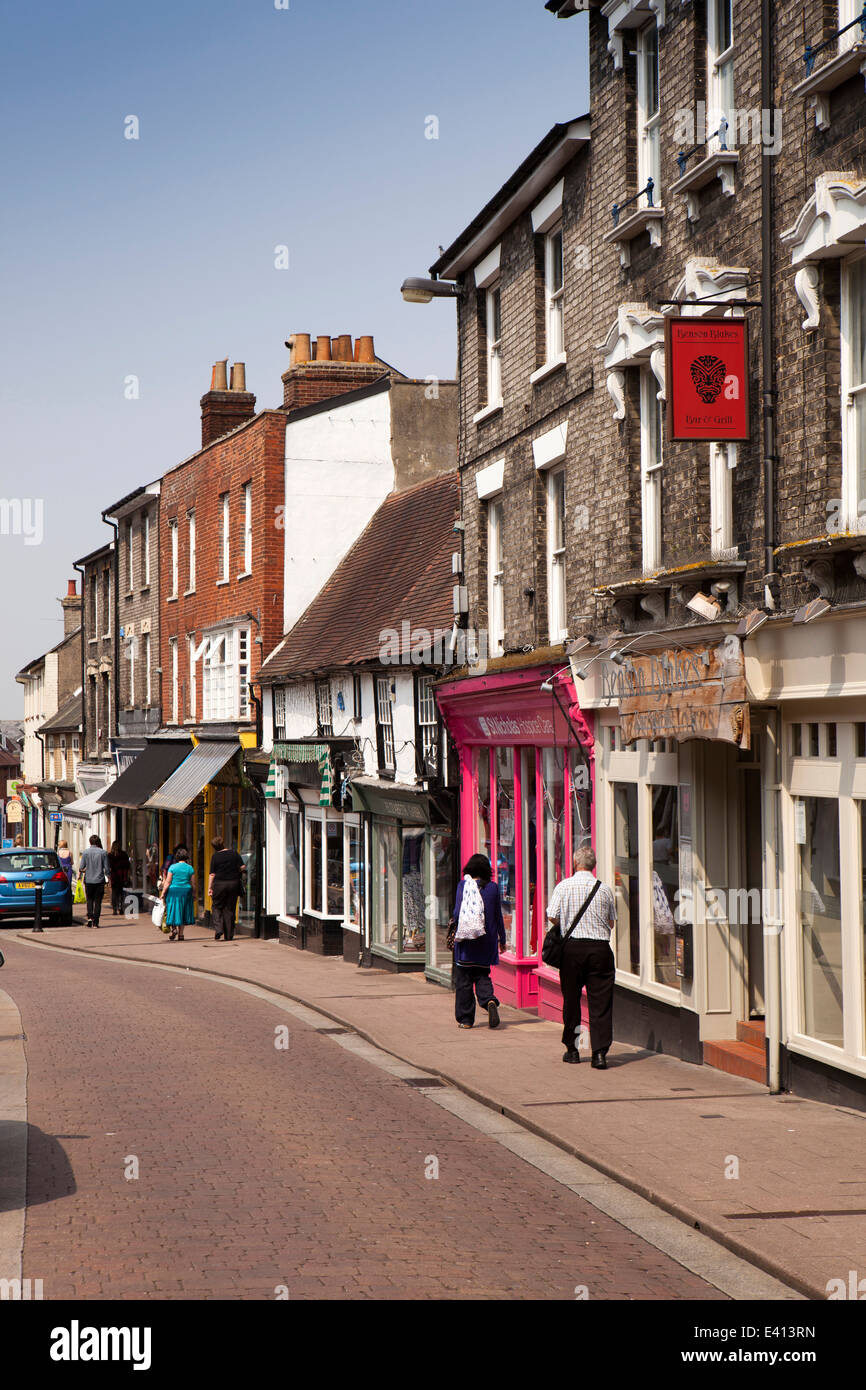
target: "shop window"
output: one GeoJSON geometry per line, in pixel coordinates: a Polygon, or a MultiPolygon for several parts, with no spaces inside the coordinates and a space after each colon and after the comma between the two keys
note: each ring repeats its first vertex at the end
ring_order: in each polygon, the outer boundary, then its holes
{"type": "Polygon", "coordinates": [[[497,827],[497,857],[495,871],[501,897],[503,915],[509,950],[516,951],[518,945],[516,911],[516,851],[514,753],[513,748],[494,748],[497,827]]]}
{"type": "Polygon", "coordinates": [[[519,926],[519,952],[520,956],[537,955],[539,940],[539,928],[543,913],[543,906],[540,900],[537,870],[538,860],[538,813],[536,787],[536,749],[524,748],[521,752],[521,804],[522,826],[521,842],[522,852],[522,899],[519,926]]]}
{"type": "Polygon", "coordinates": [[[489,859],[491,855],[491,800],[490,751],[487,747],[475,750],[476,773],[475,782],[477,793],[477,824],[475,840],[477,852],[485,854],[489,859]]]}
{"type": "Polygon", "coordinates": [[[400,924],[399,901],[401,856],[401,846],[398,825],[380,821],[374,827],[376,877],[375,900],[375,933],[377,942],[396,950],[399,945],[398,937],[400,924]]]}
{"type": "Polygon", "coordinates": [[[653,862],[652,873],[654,964],[656,982],[676,987],[677,983],[674,946],[675,916],[679,886],[679,843],[677,819],[677,786],[666,786],[652,788],[652,848],[653,862]]]}
{"type": "Polygon", "coordinates": [[[542,776],[545,892],[548,903],[555,886],[570,872],[566,863],[565,822],[565,779],[564,752],[556,748],[546,748],[542,750],[542,776]]]}
{"type": "Polygon", "coordinates": [[[392,679],[388,676],[377,676],[376,681],[376,705],[378,756],[379,770],[393,773],[396,768],[395,748],[392,713],[392,679]]]}
{"type": "Polygon", "coordinates": [[[855,725],[856,735],[856,756],[859,758],[866,758],[866,723],[860,722],[855,725]]]}
{"type": "MultiPolygon", "coordinates": [[[[580,749],[572,747],[569,751],[568,757],[571,804],[571,835],[572,851],[579,848],[591,846],[591,814],[590,779],[586,761],[580,749]]],[[[571,873],[571,867],[565,860],[567,872],[571,873]]]]}
{"type": "Polygon", "coordinates": [[[360,929],[361,911],[362,875],[361,828],[359,824],[345,823],[345,921],[349,924],[360,929]]]}
{"type": "Polygon", "coordinates": [[[446,945],[446,938],[454,901],[455,865],[454,861],[455,849],[453,836],[448,831],[432,831],[430,838],[432,861],[432,906],[428,918],[429,927],[433,934],[432,949],[428,957],[432,966],[450,971],[452,956],[446,945]]]}
{"type": "Polygon", "coordinates": [[[323,825],[320,819],[310,819],[308,823],[308,852],[309,872],[308,903],[311,911],[323,913],[323,825]]]}
{"type": "Polygon", "coordinates": [[[289,813],[284,817],[285,835],[285,893],[284,906],[286,915],[299,916],[300,908],[300,816],[296,813],[289,813]]]}
{"type": "Polygon", "coordinates": [[[424,865],[424,854],[426,846],[426,834],[425,830],[404,828],[402,834],[402,921],[401,944],[402,950],[422,952],[426,950],[426,927],[424,865]]]}
{"type": "Polygon", "coordinates": [[[326,840],[327,844],[326,875],[327,913],[332,916],[342,916],[344,911],[344,883],[343,828],[342,822],[330,819],[326,824],[326,840]]]}
{"type": "Polygon", "coordinates": [[[613,787],[614,839],[614,889],[617,917],[615,949],[617,968],[638,977],[640,973],[640,928],[638,822],[638,788],[636,784],[615,783],[613,787]]]}
{"type": "Polygon", "coordinates": [[[808,1036],[839,1047],[843,1045],[843,992],[840,853],[838,801],[827,798],[805,797],[796,806],[799,853],[799,907],[802,947],[803,1030],[808,1036]]]}

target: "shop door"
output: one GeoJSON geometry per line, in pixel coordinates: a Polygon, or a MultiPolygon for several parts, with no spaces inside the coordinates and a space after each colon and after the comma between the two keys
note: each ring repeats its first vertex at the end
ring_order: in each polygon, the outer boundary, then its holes
{"type": "Polygon", "coordinates": [[[746,767],[741,770],[741,792],[742,860],[747,891],[748,915],[744,930],[744,943],[747,974],[747,999],[749,1019],[763,1018],[765,1014],[764,983],[763,902],[763,840],[761,771],[756,767],[746,767]]]}

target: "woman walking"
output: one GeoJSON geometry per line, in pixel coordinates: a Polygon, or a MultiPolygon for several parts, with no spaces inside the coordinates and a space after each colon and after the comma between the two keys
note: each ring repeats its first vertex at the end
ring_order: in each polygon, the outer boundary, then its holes
{"type": "Polygon", "coordinates": [[[72,856],[69,850],[66,840],[60,840],[58,846],[58,856],[61,868],[66,875],[71,886],[74,875],[74,868],[72,856]]]}
{"type": "Polygon", "coordinates": [[[498,1001],[493,992],[491,966],[499,962],[499,949],[507,946],[499,888],[492,880],[491,862],[484,854],[474,854],[464,867],[464,878],[458,886],[453,917],[459,934],[460,912],[466,892],[479,893],[483,909],[484,933],[471,939],[455,939],[455,1010],[457,1023],[462,1028],[472,1028],[475,1020],[476,1002],[487,1010],[489,1028],[499,1027],[498,1001]],[[469,888],[474,881],[474,889],[469,888]]]}
{"type": "Polygon", "coordinates": [[[184,941],[184,926],[194,924],[194,904],[195,880],[193,867],[189,862],[188,852],[183,848],[178,848],[164,879],[161,895],[166,904],[166,923],[170,928],[169,939],[184,941]]]}
{"type": "Polygon", "coordinates": [[[112,844],[109,852],[110,878],[112,897],[112,911],[117,915],[122,915],[124,910],[124,890],[129,882],[131,868],[129,855],[126,850],[122,848],[116,839],[112,844]]]}
{"type": "Polygon", "coordinates": [[[216,940],[224,939],[230,942],[233,938],[237,902],[245,883],[246,867],[242,858],[235,850],[226,849],[222,837],[212,839],[213,854],[211,859],[208,886],[208,892],[212,900],[212,918],[216,940]]]}

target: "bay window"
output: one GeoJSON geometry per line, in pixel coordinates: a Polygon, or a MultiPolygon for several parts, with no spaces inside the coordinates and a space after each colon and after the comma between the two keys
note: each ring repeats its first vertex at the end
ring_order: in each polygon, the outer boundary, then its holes
{"type": "Polygon", "coordinates": [[[203,698],[203,720],[228,720],[245,719],[248,713],[249,647],[249,628],[237,628],[209,634],[197,650],[202,662],[203,698]]]}

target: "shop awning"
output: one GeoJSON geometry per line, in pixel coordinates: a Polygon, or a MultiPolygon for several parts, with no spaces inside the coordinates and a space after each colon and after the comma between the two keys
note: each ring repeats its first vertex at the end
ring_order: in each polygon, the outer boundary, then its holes
{"type": "Polygon", "coordinates": [[[66,804],[62,808],[62,816],[64,821],[71,820],[78,822],[89,823],[92,816],[98,814],[107,808],[100,798],[100,791],[86,793],[86,795],[66,804]]]}
{"type": "Polygon", "coordinates": [[[274,760],[291,764],[318,763],[321,758],[329,753],[329,744],[322,742],[296,743],[275,742],[273,750],[274,760]]]}
{"type": "Polygon", "coordinates": [[[397,818],[407,823],[428,826],[431,822],[430,797],[425,793],[377,779],[355,778],[350,784],[354,808],[382,816],[397,818]]]}
{"type": "Polygon", "coordinates": [[[222,770],[225,766],[240,750],[239,741],[215,741],[198,743],[167,780],[144,804],[149,809],[182,812],[222,770]]]}
{"type": "Polygon", "coordinates": [[[158,788],[162,787],[190,753],[193,746],[188,739],[150,743],[113,784],[101,793],[101,801],[106,805],[135,809],[142,807],[158,788]]]}

